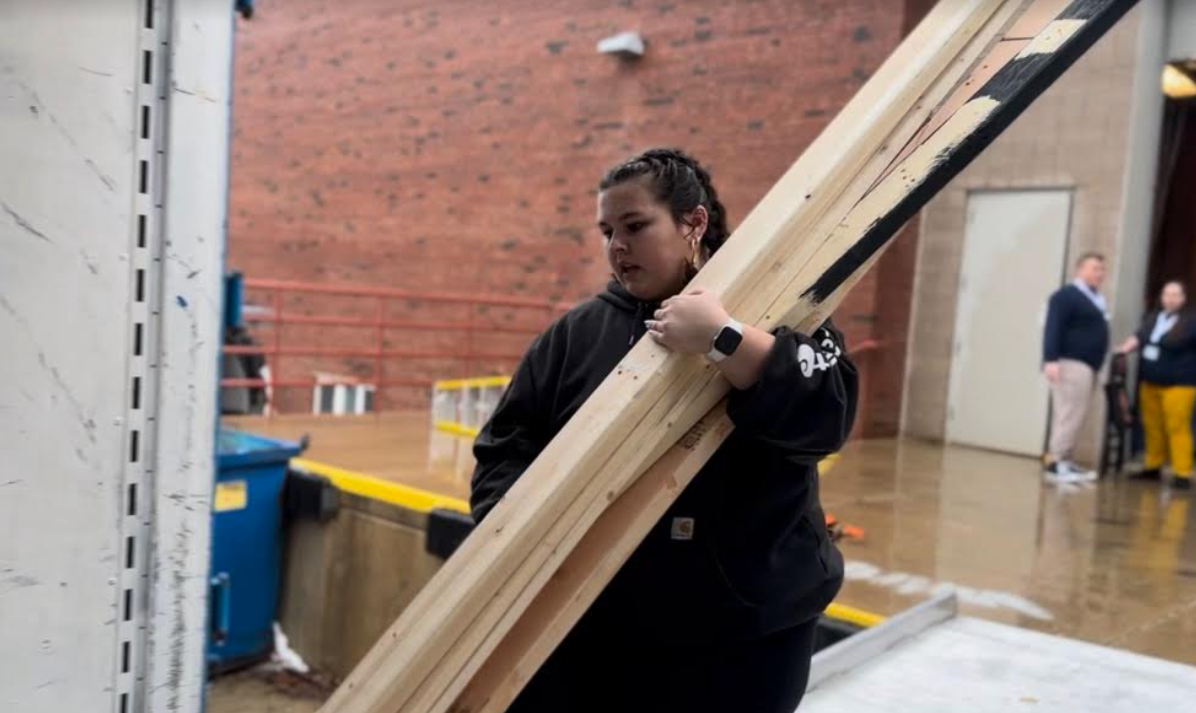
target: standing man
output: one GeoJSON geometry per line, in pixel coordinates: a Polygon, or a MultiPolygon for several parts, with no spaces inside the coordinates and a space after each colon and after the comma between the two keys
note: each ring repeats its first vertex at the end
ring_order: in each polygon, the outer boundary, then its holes
{"type": "Polygon", "coordinates": [[[1103,255],[1087,252],[1077,261],[1074,282],[1056,291],[1049,300],[1043,347],[1044,373],[1050,384],[1052,399],[1052,421],[1045,477],[1053,483],[1095,481],[1096,473],[1077,468],[1071,459],[1078,433],[1088,409],[1099,372],[1109,347],[1109,332],[1107,307],[1104,296],[1099,292],[1106,273],[1103,255]]]}

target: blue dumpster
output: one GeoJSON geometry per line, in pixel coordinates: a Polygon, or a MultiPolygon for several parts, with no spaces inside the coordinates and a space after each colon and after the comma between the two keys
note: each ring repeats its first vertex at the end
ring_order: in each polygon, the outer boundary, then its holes
{"type": "Polygon", "coordinates": [[[302,451],[298,444],[264,438],[223,428],[218,435],[216,481],[213,501],[212,550],[209,603],[208,665],[214,670],[225,670],[255,661],[269,654],[273,647],[273,628],[279,591],[282,538],[282,494],[289,459],[302,451]]]}

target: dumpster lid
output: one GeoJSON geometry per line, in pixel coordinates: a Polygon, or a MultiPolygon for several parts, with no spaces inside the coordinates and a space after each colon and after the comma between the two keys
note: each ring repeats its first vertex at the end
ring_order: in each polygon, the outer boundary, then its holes
{"type": "Polygon", "coordinates": [[[260,464],[285,462],[291,458],[300,454],[302,449],[297,443],[269,438],[230,429],[221,428],[218,434],[217,445],[217,463],[220,468],[237,467],[260,464]]]}

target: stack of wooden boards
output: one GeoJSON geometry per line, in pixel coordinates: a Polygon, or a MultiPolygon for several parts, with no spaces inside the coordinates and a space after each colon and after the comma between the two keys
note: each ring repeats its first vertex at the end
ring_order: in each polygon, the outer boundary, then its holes
{"type": "MultiPolygon", "coordinates": [[[[528,469],[524,476],[383,637],[322,709],[326,713],[472,713],[504,710],[733,427],[721,403],[728,386],[702,358],[672,354],[644,339],[624,360],[528,469]]],[[[807,333],[821,323],[874,261],[899,228],[1133,5],[1133,0],[942,0],[755,208],[691,285],[719,293],[731,314],[767,330],[785,324],[807,333]]]]}

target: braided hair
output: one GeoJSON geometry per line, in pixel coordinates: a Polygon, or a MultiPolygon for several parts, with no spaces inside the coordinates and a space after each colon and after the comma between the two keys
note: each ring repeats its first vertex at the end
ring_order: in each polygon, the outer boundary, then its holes
{"type": "Polygon", "coordinates": [[[695,159],[677,148],[653,148],[631,158],[609,170],[599,183],[599,190],[605,190],[633,179],[646,176],[649,180],[649,186],[657,200],[668,207],[675,221],[683,223],[683,217],[696,209],[699,205],[705,207],[708,214],[708,225],[700,243],[710,256],[719,249],[729,236],[725,208],[720,201],[709,174],[695,159]]]}

